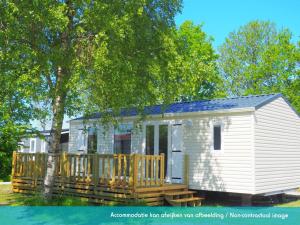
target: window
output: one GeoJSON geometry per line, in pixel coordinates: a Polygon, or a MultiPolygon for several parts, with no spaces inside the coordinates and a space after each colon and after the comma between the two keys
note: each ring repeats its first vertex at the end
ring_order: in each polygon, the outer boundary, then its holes
{"type": "Polygon", "coordinates": [[[89,127],[88,130],[87,147],[87,153],[96,153],[97,151],[97,129],[94,127],[89,127]]]}
{"type": "Polygon", "coordinates": [[[36,140],[37,139],[33,138],[31,139],[30,140],[30,153],[32,153],[36,152],[36,140]]]}
{"type": "Polygon", "coordinates": [[[146,155],[154,155],[154,125],[147,125],[146,128],[146,155]]]}
{"type": "MultiPolygon", "coordinates": [[[[159,154],[164,153],[165,155],[165,162],[168,162],[168,125],[159,125],[159,154]]],[[[164,168],[165,174],[164,174],[166,177],[167,167],[167,163],[164,163],[164,168]]]]}
{"type": "Polygon", "coordinates": [[[131,135],[133,127],[132,124],[120,124],[119,126],[115,127],[114,132],[114,153],[117,154],[130,154],[131,152],[131,135]]]}
{"type": "Polygon", "coordinates": [[[221,150],[221,125],[214,125],[213,130],[213,149],[216,150],[221,150]]]}

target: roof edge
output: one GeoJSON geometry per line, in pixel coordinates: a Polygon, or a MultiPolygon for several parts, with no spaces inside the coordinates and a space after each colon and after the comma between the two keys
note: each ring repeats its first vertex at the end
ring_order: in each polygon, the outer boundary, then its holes
{"type": "Polygon", "coordinates": [[[286,97],[282,96],[281,96],[283,99],[290,107],[290,108],[295,112],[296,116],[297,114],[300,119],[300,114],[292,105],[286,97]]]}
{"type": "MultiPolygon", "coordinates": [[[[201,111],[189,112],[169,113],[157,114],[151,115],[147,115],[146,118],[149,119],[163,118],[178,117],[195,116],[208,115],[215,114],[232,113],[236,113],[251,112],[255,111],[255,107],[244,107],[244,108],[224,109],[220,110],[208,111],[201,111]]],[[[131,120],[138,117],[138,115],[134,115],[136,116],[117,117],[117,118],[121,118],[127,120],[131,120]]],[[[90,118],[92,119],[87,119],[87,121],[96,121],[100,119],[101,118],[90,118]]],[[[70,121],[73,122],[79,122],[79,123],[85,119],[77,119],[75,120],[70,121]]]]}
{"type": "Polygon", "coordinates": [[[280,93],[279,93],[277,94],[276,94],[272,96],[271,95],[268,99],[264,100],[255,106],[255,110],[256,110],[273,101],[278,98],[284,96],[280,93]]]}
{"type": "Polygon", "coordinates": [[[280,97],[285,101],[288,105],[295,113],[298,117],[300,117],[300,113],[296,110],[285,96],[281,94],[277,94],[273,96],[266,100],[265,100],[256,106],[255,109],[256,110],[271,102],[280,97]]]}

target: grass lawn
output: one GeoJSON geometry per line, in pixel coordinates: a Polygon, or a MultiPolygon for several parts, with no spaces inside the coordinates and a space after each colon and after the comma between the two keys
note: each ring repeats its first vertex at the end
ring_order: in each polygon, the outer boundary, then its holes
{"type": "MultiPolygon", "coordinates": [[[[17,193],[13,193],[11,189],[11,184],[0,184],[0,206],[2,205],[21,206],[76,206],[91,205],[87,200],[83,199],[68,197],[63,197],[54,199],[50,202],[45,202],[41,196],[27,195],[25,195],[17,193]]],[[[223,201],[213,202],[215,201],[205,201],[203,205],[206,206],[218,206],[216,207],[228,206],[232,205],[223,201]]],[[[296,200],[298,201],[291,201],[281,204],[277,204],[273,206],[277,207],[300,207],[300,200],[296,200]]]]}
{"type": "Polygon", "coordinates": [[[46,202],[41,196],[37,195],[26,195],[17,193],[13,193],[11,189],[11,184],[0,184],[0,206],[8,205],[13,206],[81,206],[90,205],[87,200],[78,198],[66,197],[55,198],[49,202],[46,202]]]}
{"type": "MultiPolygon", "coordinates": [[[[282,207],[300,207],[300,200],[297,200],[293,201],[288,201],[285,203],[277,205],[277,206],[282,207]]],[[[299,187],[298,192],[300,192],[300,188],[299,187]]]]}
{"type": "Polygon", "coordinates": [[[12,193],[11,189],[11,185],[9,184],[1,184],[0,187],[0,205],[9,205],[13,202],[15,197],[16,197],[15,194],[12,193]]]}
{"type": "Polygon", "coordinates": [[[292,201],[290,202],[277,205],[279,207],[300,207],[300,200],[296,200],[298,201],[292,201]]]}

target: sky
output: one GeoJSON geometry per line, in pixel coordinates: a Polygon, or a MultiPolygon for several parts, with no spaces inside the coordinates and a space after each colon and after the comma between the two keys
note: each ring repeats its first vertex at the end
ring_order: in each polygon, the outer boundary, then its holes
{"type": "MultiPolygon", "coordinates": [[[[177,27],[186,20],[190,20],[197,24],[203,24],[203,29],[206,33],[214,38],[213,46],[217,49],[222,44],[229,33],[236,30],[241,26],[253,20],[269,20],[276,23],[279,28],[289,28],[293,35],[293,41],[300,41],[300,0],[253,0],[199,0],[183,0],[183,6],[182,13],[176,16],[175,20],[177,27]]],[[[69,124],[66,122],[70,119],[66,117],[63,128],[68,128],[69,124]]],[[[34,120],[33,125],[41,129],[39,122],[35,121],[34,120]]],[[[50,123],[48,123],[46,129],[50,129],[50,123]]]]}
{"type": "Polygon", "coordinates": [[[203,29],[206,33],[214,38],[213,46],[216,48],[222,44],[229,33],[236,30],[241,26],[253,20],[268,20],[276,23],[278,28],[289,28],[293,35],[293,41],[300,41],[300,0],[250,0],[197,0],[184,0],[182,14],[176,16],[176,25],[178,26],[186,20],[190,20],[197,24],[203,24],[203,29]]]}

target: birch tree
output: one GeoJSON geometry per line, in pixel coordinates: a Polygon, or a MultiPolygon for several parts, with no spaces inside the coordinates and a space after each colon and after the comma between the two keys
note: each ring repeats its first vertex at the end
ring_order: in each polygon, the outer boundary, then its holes
{"type": "MultiPolygon", "coordinates": [[[[56,167],[53,153],[58,153],[63,120],[65,114],[71,115],[83,109],[86,98],[97,96],[92,104],[100,108],[111,106],[116,109],[120,106],[143,104],[145,99],[154,99],[160,87],[154,86],[156,79],[159,86],[160,81],[168,77],[167,73],[163,79],[156,77],[159,73],[152,72],[161,70],[174,55],[169,48],[173,46],[169,35],[174,26],[174,16],[180,10],[181,2],[176,0],[156,0],[148,1],[140,0],[124,1],[120,0],[100,1],[76,1],[68,0],[63,1],[37,0],[33,1],[1,1],[1,9],[4,13],[1,22],[2,29],[6,29],[6,48],[16,48],[20,50],[13,60],[23,68],[22,74],[26,88],[34,90],[30,99],[44,112],[48,112],[52,119],[50,149],[44,186],[44,194],[46,198],[52,198],[53,176],[56,167]],[[103,93],[103,97],[97,95],[103,93]],[[158,59],[162,59],[161,64],[158,59]]],[[[20,71],[19,67],[14,69],[20,71]]]]}

